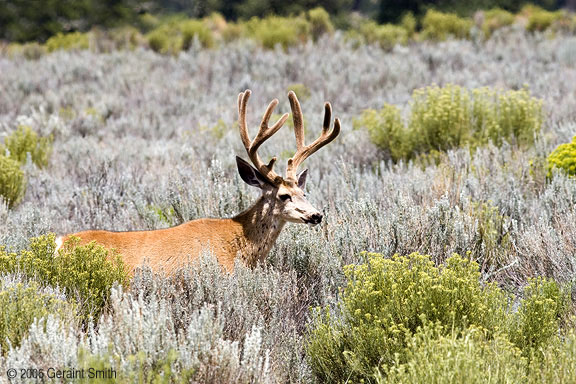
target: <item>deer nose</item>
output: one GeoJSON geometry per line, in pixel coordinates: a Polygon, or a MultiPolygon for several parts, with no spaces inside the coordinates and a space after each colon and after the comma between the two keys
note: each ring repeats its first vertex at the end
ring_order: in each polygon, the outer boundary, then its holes
{"type": "Polygon", "coordinates": [[[314,213],[310,218],[311,223],[315,224],[319,224],[322,221],[323,215],[319,213],[314,213]]]}

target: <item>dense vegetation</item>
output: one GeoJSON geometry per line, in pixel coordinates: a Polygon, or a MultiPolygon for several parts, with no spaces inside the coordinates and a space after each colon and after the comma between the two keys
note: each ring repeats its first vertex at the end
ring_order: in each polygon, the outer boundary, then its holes
{"type": "MultiPolygon", "coordinates": [[[[225,1],[153,0],[144,2],[133,0],[41,0],[31,3],[27,0],[1,0],[0,5],[0,39],[15,42],[44,41],[60,33],[85,32],[91,29],[103,29],[136,25],[142,30],[150,28],[156,16],[172,18],[175,14],[183,17],[202,18],[218,12],[228,21],[249,20],[254,17],[260,18],[271,15],[284,16],[295,16],[321,6],[331,14],[335,22],[341,27],[348,28],[351,13],[359,13],[382,23],[397,22],[406,14],[424,15],[431,8],[446,12],[456,12],[462,16],[470,16],[479,9],[501,8],[511,12],[518,12],[526,2],[522,0],[476,0],[464,2],[452,0],[413,0],[409,2],[394,0],[298,0],[288,1],[236,0],[225,1]]],[[[575,7],[574,0],[561,1],[549,0],[532,0],[531,3],[550,10],[563,6],[575,7]]]]}
{"type": "Polygon", "coordinates": [[[420,18],[406,12],[397,24],[379,24],[359,14],[348,15],[345,26],[332,16],[323,8],[319,7],[286,17],[272,15],[264,18],[252,18],[246,21],[229,22],[218,12],[202,18],[189,18],[183,15],[175,15],[159,17],[148,14],[142,16],[139,28],[126,26],[104,29],[97,28],[87,32],[58,33],[50,37],[43,43],[36,42],[0,44],[0,48],[10,56],[23,56],[28,59],[37,59],[47,53],[59,50],[90,50],[96,52],[108,52],[116,50],[133,50],[141,47],[165,54],[175,55],[196,48],[213,48],[247,40],[269,50],[279,47],[286,49],[338,34],[344,34],[345,38],[355,46],[376,44],[386,50],[392,50],[395,46],[424,41],[443,41],[449,38],[469,39],[479,44],[493,35],[512,29],[521,28],[534,33],[545,32],[547,36],[576,33],[576,15],[566,11],[549,11],[533,5],[526,5],[516,14],[497,8],[477,12],[473,18],[461,17],[454,13],[445,13],[429,8],[420,18]]]}
{"type": "MultiPolygon", "coordinates": [[[[436,11],[402,18],[397,24],[358,23],[342,33],[323,9],[232,23],[214,14],[203,19],[171,18],[145,29],[125,28],[57,35],[42,43],[3,46],[0,56],[0,221],[0,373],[10,368],[82,367],[115,368],[123,382],[389,382],[511,382],[571,382],[576,366],[576,349],[571,292],[576,268],[576,182],[574,175],[576,44],[570,15],[528,7],[515,14],[493,9],[480,22],[436,11]],[[248,206],[257,196],[238,177],[234,157],[245,153],[236,128],[236,96],[247,87],[253,90],[248,122],[254,126],[269,100],[279,97],[278,113],[289,111],[286,92],[292,88],[301,98],[309,140],[321,130],[323,101],[329,100],[343,123],[342,136],[309,159],[308,199],[325,211],[325,221],[317,228],[288,224],[265,263],[251,270],[238,265],[234,274],[225,274],[210,255],[166,278],[144,269],[129,279],[115,254],[94,244],[78,247],[68,244],[55,255],[54,235],[90,228],[125,230],[162,228],[200,217],[230,217],[248,206]]],[[[261,149],[266,157],[276,155],[280,168],[294,152],[294,135],[288,124],[261,149]]]]}

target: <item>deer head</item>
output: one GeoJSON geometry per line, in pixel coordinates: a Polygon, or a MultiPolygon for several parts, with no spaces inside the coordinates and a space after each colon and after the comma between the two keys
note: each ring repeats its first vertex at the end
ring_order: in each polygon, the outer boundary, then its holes
{"type": "Polygon", "coordinates": [[[261,159],[257,151],[261,144],[277,132],[288,118],[289,114],[285,113],[273,126],[269,127],[269,121],[274,109],[279,102],[275,98],[269,105],[265,112],[258,132],[254,139],[250,139],[247,129],[246,116],[247,104],[251,91],[247,90],[239,94],[238,101],[240,136],[253,166],[239,157],[236,158],[239,174],[246,183],[261,189],[263,197],[276,216],[283,221],[315,225],[320,223],[323,215],[307,201],[304,190],[307,174],[307,169],[297,174],[298,167],[304,160],[337,137],[340,131],[340,120],[336,118],[332,129],[330,129],[331,117],[331,105],[326,101],[322,131],[319,137],[309,145],[304,144],[304,131],[303,118],[300,104],[294,92],[290,91],[288,95],[291,107],[296,141],[296,153],[288,161],[285,177],[281,177],[272,170],[277,158],[273,157],[266,165],[261,159]]]}

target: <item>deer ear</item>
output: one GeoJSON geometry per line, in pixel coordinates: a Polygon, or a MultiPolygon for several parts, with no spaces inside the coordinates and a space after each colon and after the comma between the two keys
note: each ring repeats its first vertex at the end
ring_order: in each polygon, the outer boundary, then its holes
{"type": "Polygon", "coordinates": [[[240,157],[236,156],[236,160],[239,173],[241,177],[248,185],[253,186],[260,188],[266,183],[265,179],[262,174],[247,162],[240,157]]]}
{"type": "Polygon", "coordinates": [[[308,169],[305,170],[298,174],[297,178],[298,182],[298,186],[300,189],[304,189],[306,182],[307,175],[308,171],[308,169]]]}

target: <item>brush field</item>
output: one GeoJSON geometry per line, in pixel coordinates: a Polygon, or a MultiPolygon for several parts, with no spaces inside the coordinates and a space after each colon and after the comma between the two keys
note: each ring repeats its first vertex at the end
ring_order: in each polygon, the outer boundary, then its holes
{"type": "MultiPolygon", "coordinates": [[[[254,92],[247,109],[252,135],[270,99],[279,98],[278,114],[290,111],[286,93],[295,87],[300,90],[308,141],[320,134],[324,101],[330,101],[343,129],[339,138],[308,159],[308,200],[326,214],[320,227],[288,224],[264,264],[252,270],[239,265],[233,275],[224,274],[208,255],[197,265],[168,278],[143,270],[126,286],[114,286],[102,314],[88,322],[49,314],[35,320],[15,344],[2,342],[0,382],[8,368],[87,367],[114,367],[124,382],[199,382],[206,383],[327,382],[307,354],[314,307],[328,307],[336,317],[346,281],[344,265],[366,263],[364,251],[381,253],[386,258],[418,252],[441,266],[454,252],[478,262],[481,282],[495,282],[505,291],[520,295],[531,277],[544,276],[562,285],[573,282],[576,270],[576,182],[557,169],[548,177],[545,158],[561,143],[570,142],[576,133],[576,38],[535,34],[513,29],[482,42],[453,40],[415,43],[386,51],[378,46],[350,44],[339,34],[287,49],[265,50],[247,39],[207,50],[196,46],[176,56],[165,56],[141,48],[104,54],[87,51],[58,51],[33,60],[0,56],[0,132],[7,136],[23,124],[42,136],[54,137],[48,164],[40,168],[29,157],[22,167],[27,177],[27,192],[16,206],[0,205],[0,242],[8,253],[27,249],[30,238],[53,232],[60,234],[95,228],[121,231],[165,228],[201,217],[230,217],[251,205],[258,193],[243,183],[236,171],[235,155],[246,158],[236,125],[238,93],[248,88],[254,92]],[[533,145],[522,147],[509,143],[452,149],[430,161],[391,161],[371,140],[367,130],[352,125],[366,109],[381,109],[384,103],[394,104],[407,114],[413,90],[434,84],[454,84],[469,89],[487,86],[503,90],[529,89],[532,96],[543,100],[544,121],[533,145]]],[[[73,301],[71,291],[13,270],[0,276],[0,288],[27,287],[65,303],[73,301]]],[[[296,145],[288,124],[260,149],[264,157],[279,156],[278,166],[285,166],[296,145]]],[[[391,380],[400,374],[384,370],[369,380],[391,380]]],[[[32,377],[11,382],[37,382],[32,377]]],[[[465,358],[482,359],[482,354],[465,358]]]]}

